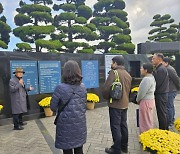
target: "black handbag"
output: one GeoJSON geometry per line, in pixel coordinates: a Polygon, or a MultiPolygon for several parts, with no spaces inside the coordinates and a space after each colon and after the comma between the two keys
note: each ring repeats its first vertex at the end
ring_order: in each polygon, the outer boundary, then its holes
{"type": "Polygon", "coordinates": [[[136,109],[136,124],[138,128],[139,126],[139,109],[136,109]]]}
{"type": "MultiPolygon", "coordinates": [[[[75,95],[75,89],[72,95],[71,95],[71,97],[68,99],[68,101],[63,105],[62,106],[59,105],[59,107],[58,107],[58,112],[54,121],[55,126],[57,124],[57,121],[60,114],[64,109],[67,106],[71,99],[72,99],[73,96],[75,95]]],[[[60,103],[59,104],[60,104],[60,103]]]]}
{"type": "Polygon", "coordinates": [[[130,102],[135,103],[133,104],[138,104],[137,100],[136,102],[137,94],[138,93],[134,92],[130,94],[130,102]]]}

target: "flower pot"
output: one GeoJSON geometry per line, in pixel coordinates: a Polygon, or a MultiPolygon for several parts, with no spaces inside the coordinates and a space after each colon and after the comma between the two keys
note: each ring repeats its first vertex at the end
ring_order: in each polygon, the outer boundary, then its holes
{"type": "Polygon", "coordinates": [[[88,102],[87,101],[86,106],[88,110],[93,110],[95,105],[96,104],[92,102],[88,102]]]}
{"type": "Polygon", "coordinates": [[[53,114],[52,110],[48,107],[49,108],[44,108],[45,115],[48,117],[52,116],[53,114]]]}

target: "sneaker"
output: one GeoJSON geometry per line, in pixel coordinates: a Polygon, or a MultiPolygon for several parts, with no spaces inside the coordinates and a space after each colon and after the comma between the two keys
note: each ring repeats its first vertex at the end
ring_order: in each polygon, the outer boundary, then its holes
{"type": "Polygon", "coordinates": [[[115,153],[114,152],[114,149],[110,148],[105,148],[105,152],[111,154],[115,153]]]}
{"type": "Polygon", "coordinates": [[[121,154],[121,152],[116,151],[112,148],[105,148],[105,152],[109,154],[121,154]]]}

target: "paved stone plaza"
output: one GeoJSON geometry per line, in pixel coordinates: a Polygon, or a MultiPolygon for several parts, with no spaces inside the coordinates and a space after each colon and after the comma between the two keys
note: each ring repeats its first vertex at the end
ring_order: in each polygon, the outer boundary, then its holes
{"type": "MultiPolygon", "coordinates": [[[[44,118],[35,120],[28,121],[28,125],[24,126],[25,129],[21,131],[16,131],[12,129],[13,125],[0,126],[0,154],[62,154],[62,151],[55,148],[54,149],[55,127],[53,123],[55,117],[44,118]]],[[[84,154],[105,154],[104,149],[106,147],[110,147],[112,143],[112,139],[110,130],[108,112],[108,107],[99,107],[94,110],[87,110],[87,121],[88,133],[87,142],[84,146],[84,154]]],[[[138,106],[131,103],[129,105],[128,116],[129,138],[129,154],[146,154],[149,152],[144,152],[142,149],[138,139],[139,132],[136,126],[136,109],[138,106]]],[[[180,116],[180,94],[178,94],[176,98],[175,104],[176,112],[176,118],[180,116]]],[[[157,127],[157,119],[156,114],[154,114],[155,120],[155,127],[157,127]]],[[[176,131],[173,127],[170,131],[176,131]]]]}

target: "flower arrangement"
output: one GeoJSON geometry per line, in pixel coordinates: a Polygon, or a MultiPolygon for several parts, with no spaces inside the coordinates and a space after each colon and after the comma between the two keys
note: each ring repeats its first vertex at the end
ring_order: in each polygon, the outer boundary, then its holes
{"type": "Polygon", "coordinates": [[[50,107],[50,102],[52,97],[46,97],[43,99],[38,103],[41,107],[46,108],[50,107]]]}
{"type": "Polygon", "coordinates": [[[98,96],[95,94],[91,93],[87,93],[87,101],[89,102],[98,103],[99,101],[99,96],[98,96]]]}
{"type": "Polygon", "coordinates": [[[130,98],[130,102],[135,103],[133,104],[138,104],[136,101],[137,95],[139,88],[140,87],[135,87],[131,89],[130,98]]]}
{"type": "Polygon", "coordinates": [[[157,129],[151,129],[139,135],[139,139],[140,141],[143,145],[143,150],[147,150],[151,152],[152,152],[159,154],[175,153],[174,154],[180,153],[180,135],[176,133],[170,131],[157,129]]]}
{"type": "Polygon", "coordinates": [[[175,128],[179,131],[180,131],[180,118],[178,118],[174,123],[175,128]]]}
{"type": "Polygon", "coordinates": [[[136,92],[138,92],[139,88],[140,87],[135,87],[131,89],[131,93],[136,92]]]}
{"type": "Polygon", "coordinates": [[[3,108],[3,105],[0,105],[0,113],[3,108]]]}

